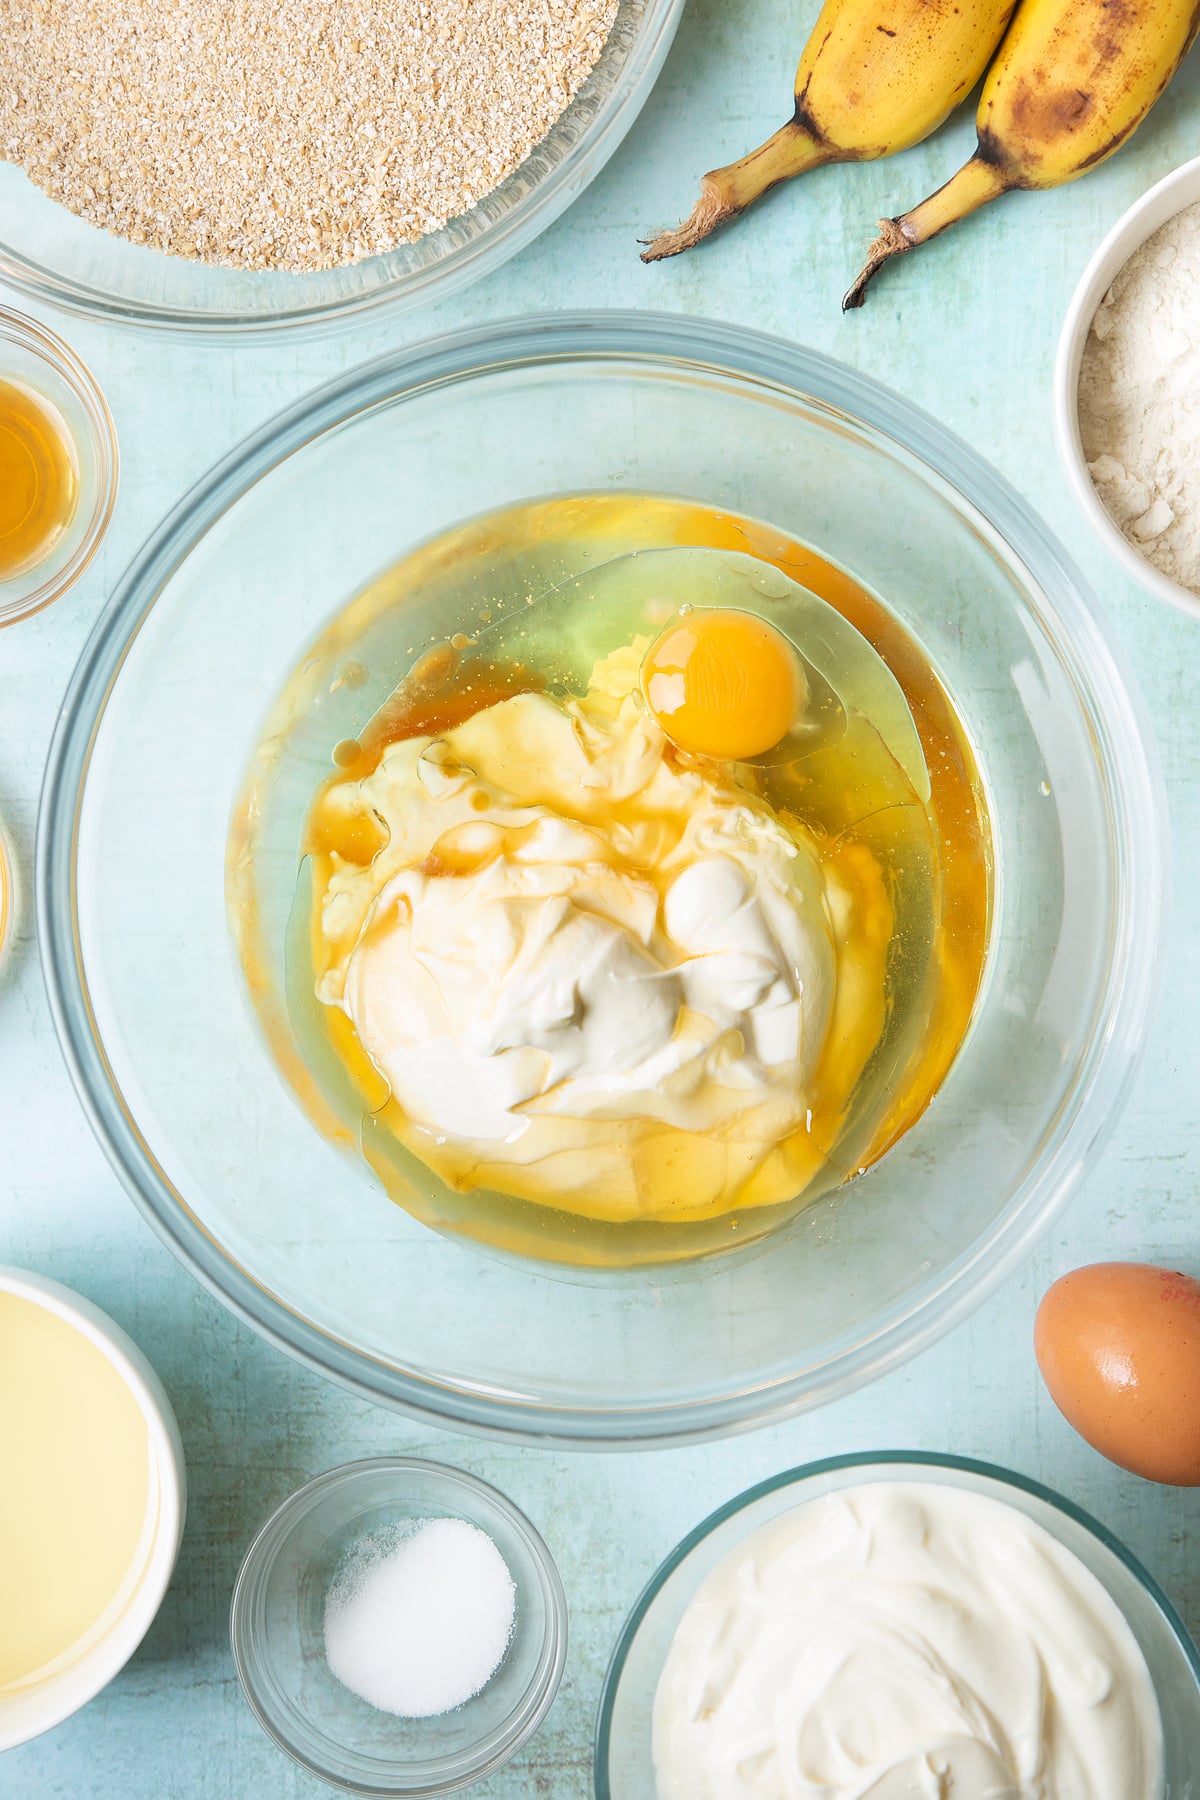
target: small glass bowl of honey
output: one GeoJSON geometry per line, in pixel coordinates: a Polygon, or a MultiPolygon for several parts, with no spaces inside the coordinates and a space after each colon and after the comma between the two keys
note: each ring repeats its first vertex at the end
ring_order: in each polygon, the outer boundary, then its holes
{"type": "Polygon", "coordinates": [[[109,523],[115,500],[118,475],[118,451],[114,425],[105,399],[88,369],[63,341],[26,316],[0,307],[0,627],[40,611],[67,590],[89,564],[109,523]]]}

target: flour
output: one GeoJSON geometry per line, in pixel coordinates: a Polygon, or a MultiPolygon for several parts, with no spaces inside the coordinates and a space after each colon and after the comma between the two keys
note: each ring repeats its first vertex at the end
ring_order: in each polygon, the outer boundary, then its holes
{"type": "Polygon", "coordinates": [[[1083,448],[1093,480],[1105,506],[1132,545],[1164,574],[1200,594],[1200,203],[1174,216],[1141,246],[1120,271],[1095,314],[1082,356],[1078,405],[1083,448]]]}

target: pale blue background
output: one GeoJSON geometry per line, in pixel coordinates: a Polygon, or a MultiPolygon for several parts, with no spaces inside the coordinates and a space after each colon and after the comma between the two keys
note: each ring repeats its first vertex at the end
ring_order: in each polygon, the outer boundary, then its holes
{"type": "Polygon", "coordinates": [[[0,634],[0,800],[27,888],[39,781],[61,691],[104,597],[135,547],[182,490],[237,438],[312,385],[383,349],[448,326],[565,305],[657,306],[737,321],[791,336],[894,384],[971,441],[1040,507],[1094,580],[1145,690],[1167,776],[1174,834],[1174,912],[1165,947],[1167,977],[1144,1069],[1100,1166],[1030,1266],[948,1341],[868,1391],[772,1431],[689,1451],[586,1457],[487,1444],[422,1429],[342,1395],[244,1331],[185,1275],[136,1214],[96,1148],[63,1069],[45,1001],[28,908],[0,992],[0,1257],[65,1279],[112,1313],[154,1361],[177,1407],[190,1467],[191,1507],[179,1567],[160,1617],[129,1667],[98,1700],[56,1731],[0,1760],[3,1800],[168,1800],[315,1795],[326,1791],[276,1753],[242,1702],[227,1645],[227,1606],[236,1566],[258,1522],[297,1484],[327,1466],[364,1453],[415,1451],[459,1463],[492,1479],[531,1514],[559,1560],[570,1601],[572,1639],[564,1688],[540,1737],[478,1795],[583,1800],[590,1790],[592,1724],[604,1669],[624,1614],[659,1559],[710,1508],[766,1474],[821,1454],[889,1445],[933,1447],[994,1458],[1056,1485],[1128,1539],[1200,1633],[1200,1576],[1194,1551],[1200,1495],[1152,1489],[1102,1463],[1064,1425],[1040,1388],[1029,1341],[1036,1300],[1054,1274],[1103,1254],[1167,1261],[1200,1273],[1196,1100],[1200,1053],[1200,627],[1131,588],[1094,546],[1055,464],[1048,384],[1059,323],[1079,272],[1104,231],[1148,185],[1195,152],[1200,65],[1186,70],[1130,149],[1083,182],[1056,195],[1014,195],[884,276],[863,312],[843,319],[838,303],[878,217],[913,204],[957,167],[974,138],[965,115],[925,146],[889,163],[821,171],[783,190],[701,252],[649,270],[637,262],[635,238],[687,210],[699,172],[749,149],[786,117],[794,62],[817,0],[693,0],[662,80],[638,124],[604,174],[538,243],[488,281],[444,306],[316,342],[203,346],[56,321],[105,386],[122,440],[124,482],[104,552],[80,586],[49,612],[0,634]]]}

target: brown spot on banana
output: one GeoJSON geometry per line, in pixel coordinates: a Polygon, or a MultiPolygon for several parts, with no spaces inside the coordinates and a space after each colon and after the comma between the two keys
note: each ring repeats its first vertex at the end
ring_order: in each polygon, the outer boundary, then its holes
{"type": "Polygon", "coordinates": [[[1104,161],[1118,149],[1136,129],[1152,106],[1160,99],[1177,70],[1173,69],[1164,75],[1157,88],[1153,97],[1141,115],[1079,161],[1076,174],[1081,175],[1104,161]]]}
{"type": "Polygon", "coordinates": [[[1020,77],[1015,84],[1010,104],[1010,117],[1019,136],[1032,143],[1045,143],[1080,129],[1095,109],[1095,98],[1090,92],[1074,87],[1064,89],[1045,79],[1042,70],[1020,77]]]}
{"type": "Polygon", "coordinates": [[[802,88],[796,88],[794,93],[795,107],[794,117],[799,121],[807,117],[807,103],[809,90],[816,71],[816,64],[830,42],[833,35],[832,31],[827,31],[811,58],[809,70],[802,88]]]}

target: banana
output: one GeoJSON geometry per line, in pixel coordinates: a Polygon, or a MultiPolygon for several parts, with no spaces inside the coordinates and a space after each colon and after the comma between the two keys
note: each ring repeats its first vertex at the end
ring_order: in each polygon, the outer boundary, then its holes
{"type": "Polygon", "coordinates": [[[926,138],[971,91],[1001,39],[1015,0],[826,0],[800,59],[796,77],[794,117],[764,144],[739,161],[703,176],[699,200],[685,224],[656,236],[641,255],[644,262],[657,261],[691,247],[778,182],[824,163],[878,159],[907,148],[926,138]]]}
{"type": "Polygon", "coordinates": [[[1047,189],[1070,182],[1105,160],[1133,133],[1172,79],[1200,27],[1200,0],[1022,0],[982,89],[977,115],[978,146],[974,155],[941,189],[905,215],[880,222],[880,236],[871,247],[866,264],[842,302],[844,310],[862,305],[870,280],[888,260],[923,243],[988,202],[1013,189],[1047,189]]]}

